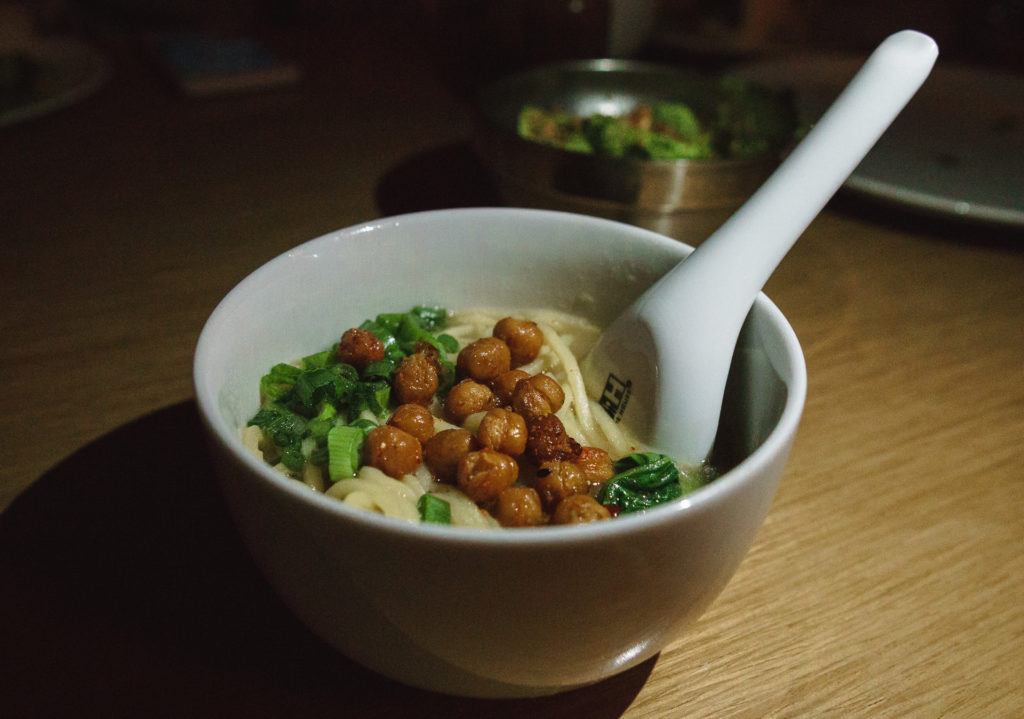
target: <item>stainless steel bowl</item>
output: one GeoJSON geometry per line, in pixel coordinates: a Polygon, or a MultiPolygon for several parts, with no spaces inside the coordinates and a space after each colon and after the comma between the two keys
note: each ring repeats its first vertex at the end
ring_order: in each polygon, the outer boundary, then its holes
{"type": "Polygon", "coordinates": [[[479,120],[474,140],[475,151],[493,176],[504,201],[510,205],[572,211],[628,222],[695,244],[707,237],[763,182],[778,163],[777,156],[750,160],[686,160],[662,161],[604,157],[568,151],[524,139],[517,134],[517,118],[524,104],[559,109],[584,116],[596,113],[621,116],[639,105],[668,100],[684,101],[699,112],[713,101],[714,79],[668,66],[631,61],[600,59],[547,65],[499,80],[483,89],[478,98],[479,120]]]}

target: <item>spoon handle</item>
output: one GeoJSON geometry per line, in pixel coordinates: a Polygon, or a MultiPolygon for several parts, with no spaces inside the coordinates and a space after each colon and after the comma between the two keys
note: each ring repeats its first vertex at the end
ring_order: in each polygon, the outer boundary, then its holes
{"type": "Polygon", "coordinates": [[[937,57],[937,47],[932,39],[914,31],[901,31],[884,40],[817,124],[764,184],[724,225],[638,299],[634,305],[606,330],[587,365],[590,376],[608,377],[595,369],[604,366],[619,368],[622,377],[637,377],[634,395],[656,409],[641,431],[655,446],[671,448],[682,462],[698,462],[707,456],[716,436],[730,362],[743,321],[762,287],[794,243],[867,153],[925,80],[937,57]],[[631,350],[625,339],[632,336],[634,345],[654,347],[653,364],[642,365],[648,355],[631,350]],[[645,380],[645,374],[657,375],[657,380],[645,380]]]}
{"type": "Polygon", "coordinates": [[[650,302],[643,312],[649,320],[658,321],[654,315],[662,312],[671,327],[682,303],[708,304],[716,317],[734,317],[738,328],[761,288],[804,230],[844,182],[926,79],[937,57],[937,46],[929,36],[910,30],[900,31],[883,41],[816,125],[759,190],[685,261],[668,273],[649,293],[650,302]],[[684,281],[675,274],[687,275],[684,281]]]}

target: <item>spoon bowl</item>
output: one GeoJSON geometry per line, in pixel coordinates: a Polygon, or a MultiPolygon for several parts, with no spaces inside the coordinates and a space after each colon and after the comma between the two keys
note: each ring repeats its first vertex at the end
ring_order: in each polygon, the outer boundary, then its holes
{"type": "Polygon", "coordinates": [[[821,119],[764,184],[733,216],[695,251],[636,300],[603,333],[581,367],[589,394],[599,397],[614,386],[626,396],[610,414],[615,421],[626,421],[642,440],[686,464],[697,465],[707,458],[716,436],[729,366],[742,323],[759,291],[803,231],[852,172],[926,79],[937,57],[937,48],[931,37],[907,29],[885,39],[821,119]]]}

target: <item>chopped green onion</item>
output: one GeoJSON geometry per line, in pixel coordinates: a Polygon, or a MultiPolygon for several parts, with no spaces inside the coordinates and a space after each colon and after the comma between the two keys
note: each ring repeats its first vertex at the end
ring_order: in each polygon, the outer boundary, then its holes
{"type": "Polygon", "coordinates": [[[355,370],[348,365],[342,364],[335,364],[330,366],[302,371],[296,381],[295,386],[297,409],[308,415],[315,411],[320,402],[336,403],[345,401],[347,396],[352,393],[356,385],[355,370]]]}
{"type": "Polygon", "coordinates": [[[323,368],[330,364],[337,358],[336,351],[332,348],[302,358],[302,364],[304,369],[316,369],[323,368]]]}
{"type": "Polygon", "coordinates": [[[441,334],[436,337],[447,353],[456,353],[459,348],[459,341],[452,336],[447,334],[441,334]]]}
{"type": "Polygon", "coordinates": [[[363,430],[358,427],[339,425],[331,429],[327,435],[328,465],[328,474],[331,481],[335,482],[341,479],[355,476],[359,468],[362,446],[365,436],[363,430]]]}
{"type": "Polygon", "coordinates": [[[394,358],[396,350],[400,358],[403,354],[398,346],[398,341],[395,336],[394,331],[379,323],[370,320],[366,320],[360,325],[360,329],[368,330],[381,340],[385,348],[385,356],[394,358]]]}
{"type": "Polygon", "coordinates": [[[289,364],[283,363],[279,363],[272,367],[268,375],[273,382],[294,383],[301,372],[299,368],[289,364]]]}
{"type": "Polygon", "coordinates": [[[308,428],[310,435],[317,439],[321,439],[325,438],[329,430],[334,427],[337,422],[337,411],[333,405],[327,402],[323,402],[317,416],[308,422],[308,428]]]}
{"type": "Polygon", "coordinates": [[[348,415],[350,422],[360,416],[363,412],[368,411],[378,418],[386,414],[391,390],[389,383],[385,381],[372,381],[370,382],[360,382],[356,384],[347,399],[348,409],[348,415]]]}
{"type": "Polygon", "coordinates": [[[357,427],[368,433],[371,430],[380,425],[367,418],[360,417],[349,423],[349,426],[357,427]]]}
{"type": "Polygon", "coordinates": [[[446,309],[438,306],[416,306],[409,312],[419,320],[419,323],[425,330],[432,331],[443,328],[447,321],[448,313],[446,309]]]}
{"type": "Polygon", "coordinates": [[[394,359],[385,358],[385,359],[374,361],[367,364],[362,373],[363,379],[376,379],[389,380],[396,367],[397,363],[394,359]]]}
{"type": "Polygon", "coordinates": [[[451,508],[449,502],[434,495],[428,494],[424,494],[419,499],[417,503],[417,508],[423,522],[442,524],[451,524],[451,508]]]}
{"type": "Polygon", "coordinates": [[[415,315],[407,314],[402,316],[401,321],[395,334],[403,350],[411,354],[415,349],[416,343],[422,341],[436,347],[440,352],[444,349],[440,347],[436,338],[422,327],[415,315]]]}
{"type": "Polygon", "coordinates": [[[262,377],[260,382],[261,402],[272,402],[284,399],[293,388],[295,382],[301,370],[291,365],[280,363],[271,368],[270,372],[262,377]]]}
{"type": "Polygon", "coordinates": [[[306,432],[307,424],[305,419],[283,407],[273,404],[268,404],[259,410],[248,424],[258,426],[269,436],[276,445],[282,449],[300,440],[306,432]]]}
{"type": "Polygon", "coordinates": [[[374,321],[376,324],[382,327],[392,334],[396,332],[404,314],[405,313],[385,313],[377,315],[374,321]]]}
{"type": "Polygon", "coordinates": [[[297,472],[302,470],[306,462],[306,458],[302,452],[302,443],[298,441],[282,449],[280,461],[287,469],[297,472]]]}

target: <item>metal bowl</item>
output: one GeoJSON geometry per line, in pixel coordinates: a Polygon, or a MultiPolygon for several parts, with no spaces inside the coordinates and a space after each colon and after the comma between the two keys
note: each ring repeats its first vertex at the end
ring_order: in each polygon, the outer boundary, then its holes
{"type": "Polygon", "coordinates": [[[473,149],[492,174],[503,200],[510,205],[572,211],[623,221],[659,232],[693,244],[709,236],[768,176],[780,160],[776,156],[745,160],[679,160],[669,161],[606,157],[573,152],[527,140],[517,134],[517,118],[523,106],[557,107],[582,116],[593,114],[623,115],[640,105],[669,100],[685,102],[699,113],[713,103],[715,79],[672,67],[633,61],[600,59],[552,64],[501,79],[483,89],[478,98],[478,120],[473,149]]]}

